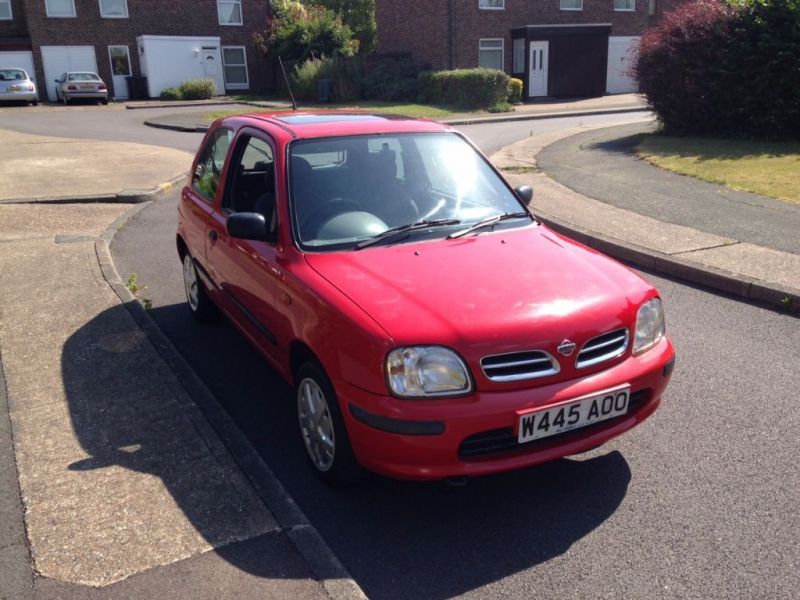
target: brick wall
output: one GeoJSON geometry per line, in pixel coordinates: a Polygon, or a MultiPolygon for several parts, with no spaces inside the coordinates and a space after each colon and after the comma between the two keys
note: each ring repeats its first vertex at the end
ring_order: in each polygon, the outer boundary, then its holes
{"type": "Polygon", "coordinates": [[[94,45],[99,74],[110,87],[112,79],[108,51],[108,45],[128,45],[133,75],[141,75],[135,37],[142,35],[199,36],[220,36],[222,45],[245,46],[251,90],[258,91],[268,89],[272,83],[272,72],[251,41],[253,33],[264,30],[270,9],[268,0],[242,0],[243,26],[222,26],[218,24],[216,0],[127,0],[129,15],[127,19],[101,18],[98,0],[75,0],[77,18],[50,18],[46,16],[44,0],[25,0],[26,6],[27,28],[31,39],[39,82],[45,82],[40,47],[55,45],[94,45]]]}
{"type": "MultiPolygon", "coordinates": [[[[612,23],[612,35],[639,35],[652,20],[648,16],[649,0],[636,0],[634,12],[614,11],[613,0],[583,0],[583,11],[561,11],[559,0],[505,0],[505,10],[480,10],[478,0],[376,0],[378,25],[379,51],[384,52],[410,52],[418,59],[438,69],[453,67],[458,68],[478,66],[479,38],[503,38],[505,42],[504,57],[507,72],[511,72],[512,52],[511,29],[528,25],[553,24],[587,24],[612,23]],[[453,27],[456,33],[451,50],[448,36],[453,27]]],[[[680,0],[662,0],[666,2],[675,2],[680,0]]]]}
{"type": "MultiPolygon", "coordinates": [[[[14,38],[27,37],[27,30],[24,15],[24,0],[11,0],[11,5],[13,20],[0,20],[0,44],[2,44],[2,38],[14,38]]],[[[0,45],[0,50],[2,50],[2,45],[0,45]]]]}

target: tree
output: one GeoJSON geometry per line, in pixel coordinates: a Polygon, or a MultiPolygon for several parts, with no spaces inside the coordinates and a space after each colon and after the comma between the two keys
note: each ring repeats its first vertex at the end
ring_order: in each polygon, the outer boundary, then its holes
{"type": "Polygon", "coordinates": [[[312,57],[333,56],[351,56],[358,52],[358,41],[353,39],[352,31],[335,13],[322,6],[305,6],[299,2],[288,0],[284,0],[273,3],[273,17],[269,20],[265,32],[254,34],[254,40],[267,57],[302,62],[312,57]]]}
{"type": "Polygon", "coordinates": [[[352,30],[354,37],[359,41],[360,53],[366,53],[373,52],[377,46],[377,33],[375,0],[309,0],[309,4],[323,6],[334,13],[352,30]]]}

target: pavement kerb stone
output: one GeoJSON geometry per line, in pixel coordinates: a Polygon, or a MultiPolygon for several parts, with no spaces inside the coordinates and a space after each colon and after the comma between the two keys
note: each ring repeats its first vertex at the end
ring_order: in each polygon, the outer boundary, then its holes
{"type": "Polygon", "coordinates": [[[512,114],[505,114],[497,116],[483,116],[472,118],[435,119],[441,123],[453,126],[460,125],[472,125],[535,120],[550,119],[564,117],[574,117],[637,112],[646,112],[650,110],[645,106],[637,105],[635,106],[591,109],[579,110],[567,110],[542,113],[512,114]]]}
{"type": "Polygon", "coordinates": [[[58,196],[50,197],[20,198],[0,200],[0,204],[89,204],[104,203],[139,204],[155,200],[174,190],[187,177],[187,173],[182,173],[151,189],[145,190],[123,190],[113,195],[58,196]]]}
{"type": "MultiPolygon", "coordinates": [[[[715,290],[773,308],[786,313],[800,315],[800,290],[697,263],[678,256],[666,254],[575,225],[561,216],[545,213],[534,208],[534,213],[546,224],[556,231],[599,251],[629,264],[715,290]]],[[[536,157],[543,148],[562,139],[578,134],[574,131],[567,131],[560,134],[549,134],[544,144],[531,144],[529,140],[523,140],[502,149],[492,156],[492,163],[509,160],[536,164],[536,157]],[[514,147],[521,148],[532,145],[532,156],[515,157],[514,147]]]]}
{"type": "Polygon", "coordinates": [[[365,600],[366,596],[316,529],[310,522],[274,474],[199,377],[158,327],[138,300],[124,284],[113,262],[110,246],[116,233],[129,220],[150,204],[137,204],[115,220],[95,242],[95,250],[103,276],[170,369],[187,392],[186,401],[194,405],[195,424],[209,446],[223,446],[219,450],[229,454],[245,475],[262,501],[272,514],[333,600],[365,600]]]}

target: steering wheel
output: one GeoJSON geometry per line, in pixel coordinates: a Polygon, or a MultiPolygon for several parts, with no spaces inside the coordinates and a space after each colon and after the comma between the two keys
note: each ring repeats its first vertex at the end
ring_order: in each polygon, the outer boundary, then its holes
{"type": "Polygon", "coordinates": [[[301,235],[305,238],[313,238],[317,236],[322,226],[333,217],[344,212],[361,210],[360,205],[353,200],[345,198],[333,198],[316,207],[300,224],[301,235]]]}

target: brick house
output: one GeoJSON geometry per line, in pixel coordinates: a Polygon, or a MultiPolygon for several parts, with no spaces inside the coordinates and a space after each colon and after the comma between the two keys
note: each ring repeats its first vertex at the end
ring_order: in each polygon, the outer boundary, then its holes
{"type": "Polygon", "coordinates": [[[525,98],[548,97],[587,97],[636,91],[637,83],[627,72],[640,35],[663,11],[673,8],[680,0],[376,0],[379,48],[381,53],[410,53],[414,59],[434,69],[482,67],[498,68],[523,81],[525,98]]]}
{"type": "Polygon", "coordinates": [[[98,73],[116,98],[128,98],[127,76],[148,76],[149,95],[157,96],[163,88],[176,85],[187,79],[209,78],[215,81],[218,93],[243,90],[262,91],[273,86],[272,70],[259,55],[252,41],[253,32],[264,30],[270,11],[270,0],[0,0],[0,68],[22,67],[35,77],[41,98],[55,100],[53,80],[66,70],[90,70],[98,73]]]}

